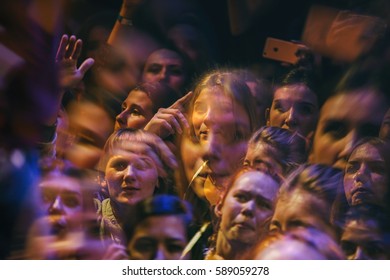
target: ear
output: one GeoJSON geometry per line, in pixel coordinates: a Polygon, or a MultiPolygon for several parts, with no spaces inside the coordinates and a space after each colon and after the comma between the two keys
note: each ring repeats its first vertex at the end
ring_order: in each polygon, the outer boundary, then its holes
{"type": "Polygon", "coordinates": [[[216,205],[214,209],[214,212],[217,218],[218,216],[219,220],[222,216],[222,206],[223,208],[221,201],[221,199],[216,205]]]}
{"type": "Polygon", "coordinates": [[[268,108],[265,110],[265,114],[266,124],[268,127],[270,124],[270,108],[268,108]]]}

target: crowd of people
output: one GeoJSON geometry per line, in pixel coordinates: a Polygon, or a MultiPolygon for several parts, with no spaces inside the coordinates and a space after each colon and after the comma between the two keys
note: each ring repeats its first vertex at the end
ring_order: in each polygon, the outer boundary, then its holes
{"type": "Polygon", "coordinates": [[[0,231],[0,259],[185,260],[299,260],[390,259],[390,38],[388,29],[390,6],[387,1],[298,1],[287,16],[285,4],[290,7],[289,1],[216,1],[212,4],[202,0],[116,0],[107,8],[98,1],[81,1],[82,5],[71,1],[3,0],[0,6],[0,210],[5,215],[0,231]],[[297,44],[296,63],[261,56],[267,37],[276,37],[297,44]]]}

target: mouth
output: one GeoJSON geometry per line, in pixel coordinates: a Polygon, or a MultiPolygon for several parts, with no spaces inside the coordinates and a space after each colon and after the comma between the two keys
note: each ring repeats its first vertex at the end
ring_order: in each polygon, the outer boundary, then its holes
{"type": "Polygon", "coordinates": [[[255,228],[253,224],[248,222],[238,222],[234,224],[234,226],[240,229],[245,230],[255,230],[255,228]]]}
{"type": "Polygon", "coordinates": [[[139,191],[141,189],[131,186],[124,186],[126,187],[122,187],[122,191],[126,193],[130,193],[139,191]]]}
{"type": "Polygon", "coordinates": [[[353,190],[352,189],[351,196],[352,200],[355,204],[363,201],[367,201],[370,196],[372,195],[372,191],[364,187],[359,187],[353,190]]]}

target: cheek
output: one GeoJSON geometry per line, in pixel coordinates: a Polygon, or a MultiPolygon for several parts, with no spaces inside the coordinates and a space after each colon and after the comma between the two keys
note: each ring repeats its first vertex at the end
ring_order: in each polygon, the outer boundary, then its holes
{"type": "Polygon", "coordinates": [[[144,127],[148,122],[148,121],[144,116],[138,117],[133,117],[129,116],[127,119],[127,127],[130,128],[139,129],[143,129],[144,127]]]}

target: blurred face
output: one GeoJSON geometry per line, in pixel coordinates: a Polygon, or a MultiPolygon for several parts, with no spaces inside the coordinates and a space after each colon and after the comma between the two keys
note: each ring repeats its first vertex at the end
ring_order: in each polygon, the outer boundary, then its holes
{"type": "Polygon", "coordinates": [[[107,182],[110,198],[120,204],[126,204],[131,205],[145,198],[152,196],[157,185],[158,181],[158,177],[157,168],[151,154],[153,152],[149,146],[141,142],[134,143],[125,150],[121,149],[116,150],[108,161],[105,172],[105,177],[107,182]]]}
{"type": "Polygon", "coordinates": [[[382,124],[380,130],[379,137],[384,140],[389,141],[390,139],[390,108],[386,113],[382,122],[382,124]]]}
{"type": "Polygon", "coordinates": [[[385,101],[374,92],[370,90],[362,90],[349,94],[344,94],[332,97],[326,102],[321,110],[321,112],[313,143],[313,148],[310,157],[310,162],[325,164],[344,170],[347,162],[347,156],[351,153],[351,149],[360,139],[370,136],[378,136],[380,124],[386,109],[384,107],[385,101]]]}
{"type": "Polygon", "coordinates": [[[285,232],[292,229],[301,227],[305,228],[312,227],[324,232],[334,237],[334,231],[329,222],[330,218],[330,207],[323,201],[317,198],[313,195],[305,191],[298,189],[289,194],[288,197],[284,196],[278,199],[276,203],[275,211],[271,221],[270,231],[285,232]]]}
{"type": "Polygon", "coordinates": [[[69,215],[81,212],[82,205],[82,199],[80,182],[77,180],[68,176],[60,175],[61,176],[52,177],[42,180],[39,185],[42,196],[43,208],[47,214],[51,215],[58,214],[65,215],[69,215]]]}
{"type": "Polygon", "coordinates": [[[249,145],[245,158],[244,163],[245,166],[250,166],[255,169],[267,173],[274,175],[282,176],[284,172],[283,173],[283,168],[281,164],[277,161],[278,156],[278,152],[274,148],[267,144],[263,143],[259,143],[254,145],[249,145]]]}
{"type": "Polygon", "coordinates": [[[274,242],[254,257],[254,259],[261,260],[325,260],[326,258],[316,250],[307,244],[303,241],[297,240],[290,238],[285,238],[274,242]]]}
{"type": "Polygon", "coordinates": [[[375,220],[361,221],[363,220],[353,220],[348,222],[345,228],[341,238],[341,246],[346,255],[349,260],[357,259],[364,260],[381,260],[388,259],[386,252],[386,247],[383,240],[384,236],[379,231],[377,223],[375,220]]]}
{"type": "Polygon", "coordinates": [[[105,111],[100,107],[92,103],[79,103],[81,104],[76,104],[70,109],[69,118],[69,133],[72,140],[71,146],[69,146],[65,152],[65,158],[72,162],[75,166],[82,168],[88,168],[93,169],[99,161],[104,143],[112,132],[113,128],[113,122],[106,111],[105,111]]]}
{"type": "Polygon", "coordinates": [[[82,213],[82,197],[80,181],[64,175],[59,175],[57,176],[52,176],[42,180],[39,184],[40,191],[42,198],[42,202],[41,207],[43,211],[48,218],[48,221],[53,232],[58,235],[68,230],[68,220],[71,216],[82,213]]]}
{"type": "Polygon", "coordinates": [[[280,88],[275,91],[274,97],[269,114],[268,125],[285,128],[297,132],[306,137],[315,130],[318,117],[318,105],[317,98],[305,85],[299,84],[297,85],[285,86],[280,88]]]}
{"type": "Polygon", "coordinates": [[[217,87],[203,89],[194,104],[192,119],[193,127],[196,135],[200,142],[202,159],[208,162],[208,171],[204,176],[208,178],[210,189],[215,190],[216,186],[226,188],[226,181],[242,163],[247,147],[247,140],[251,134],[249,117],[244,108],[239,104],[233,101],[232,97],[228,97],[221,88],[217,87]]]}
{"type": "Polygon", "coordinates": [[[265,221],[272,216],[274,204],[279,186],[272,178],[265,174],[260,172],[248,172],[241,175],[234,183],[227,195],[221,209],[222,214],[219,234],[221,234],[231,243],[239,243],[252,244],[257,241],[265,230],[265,221]]]}
{"type": "Polygon", "coordinates": [[[157,82],[159,81],[165,83],[178,92],[182,95],[183,94],[182,90],[187,78],[184,67],[184,63],[181,57],[176,52],[165,49],[161,49],[152,53],[148,58],[145,65],[142,79],[146,82],[157,82]]]}
{"type": "Polygon", "coordinates": [[[347,200],[350,205],[354,205],[366,202],[384,204],[383,199],[385,195],[387,187],[388,177],[386,173],[386,167],[384,161],[375,147],[369,144],[363,144],[356,148],[352,153],[349,159],[345,170],[344,181],[344,189],[347,200]]]}
{"type": "Polygon", "coordinates": [[[145,92],[137,90],[132,90],[129,94],[125,100],[122,105],[122,111],[116,118],[115,129],[123,128],[127,128],[142,129],[149,121],[154,115],[153,104],[151,100],[145,92]]]}
{"type": "Polygon", "coordinates": [[[186,229],[183,221],[180,216],[172,215],[168,215],[164,216],[154,216],[146,218],[144,221],[137,225],[133,236],[128,245],[128,249],[131,259],[146,260],[176,260],[180,259],[182,252],[187,244],[186,229]]]}

